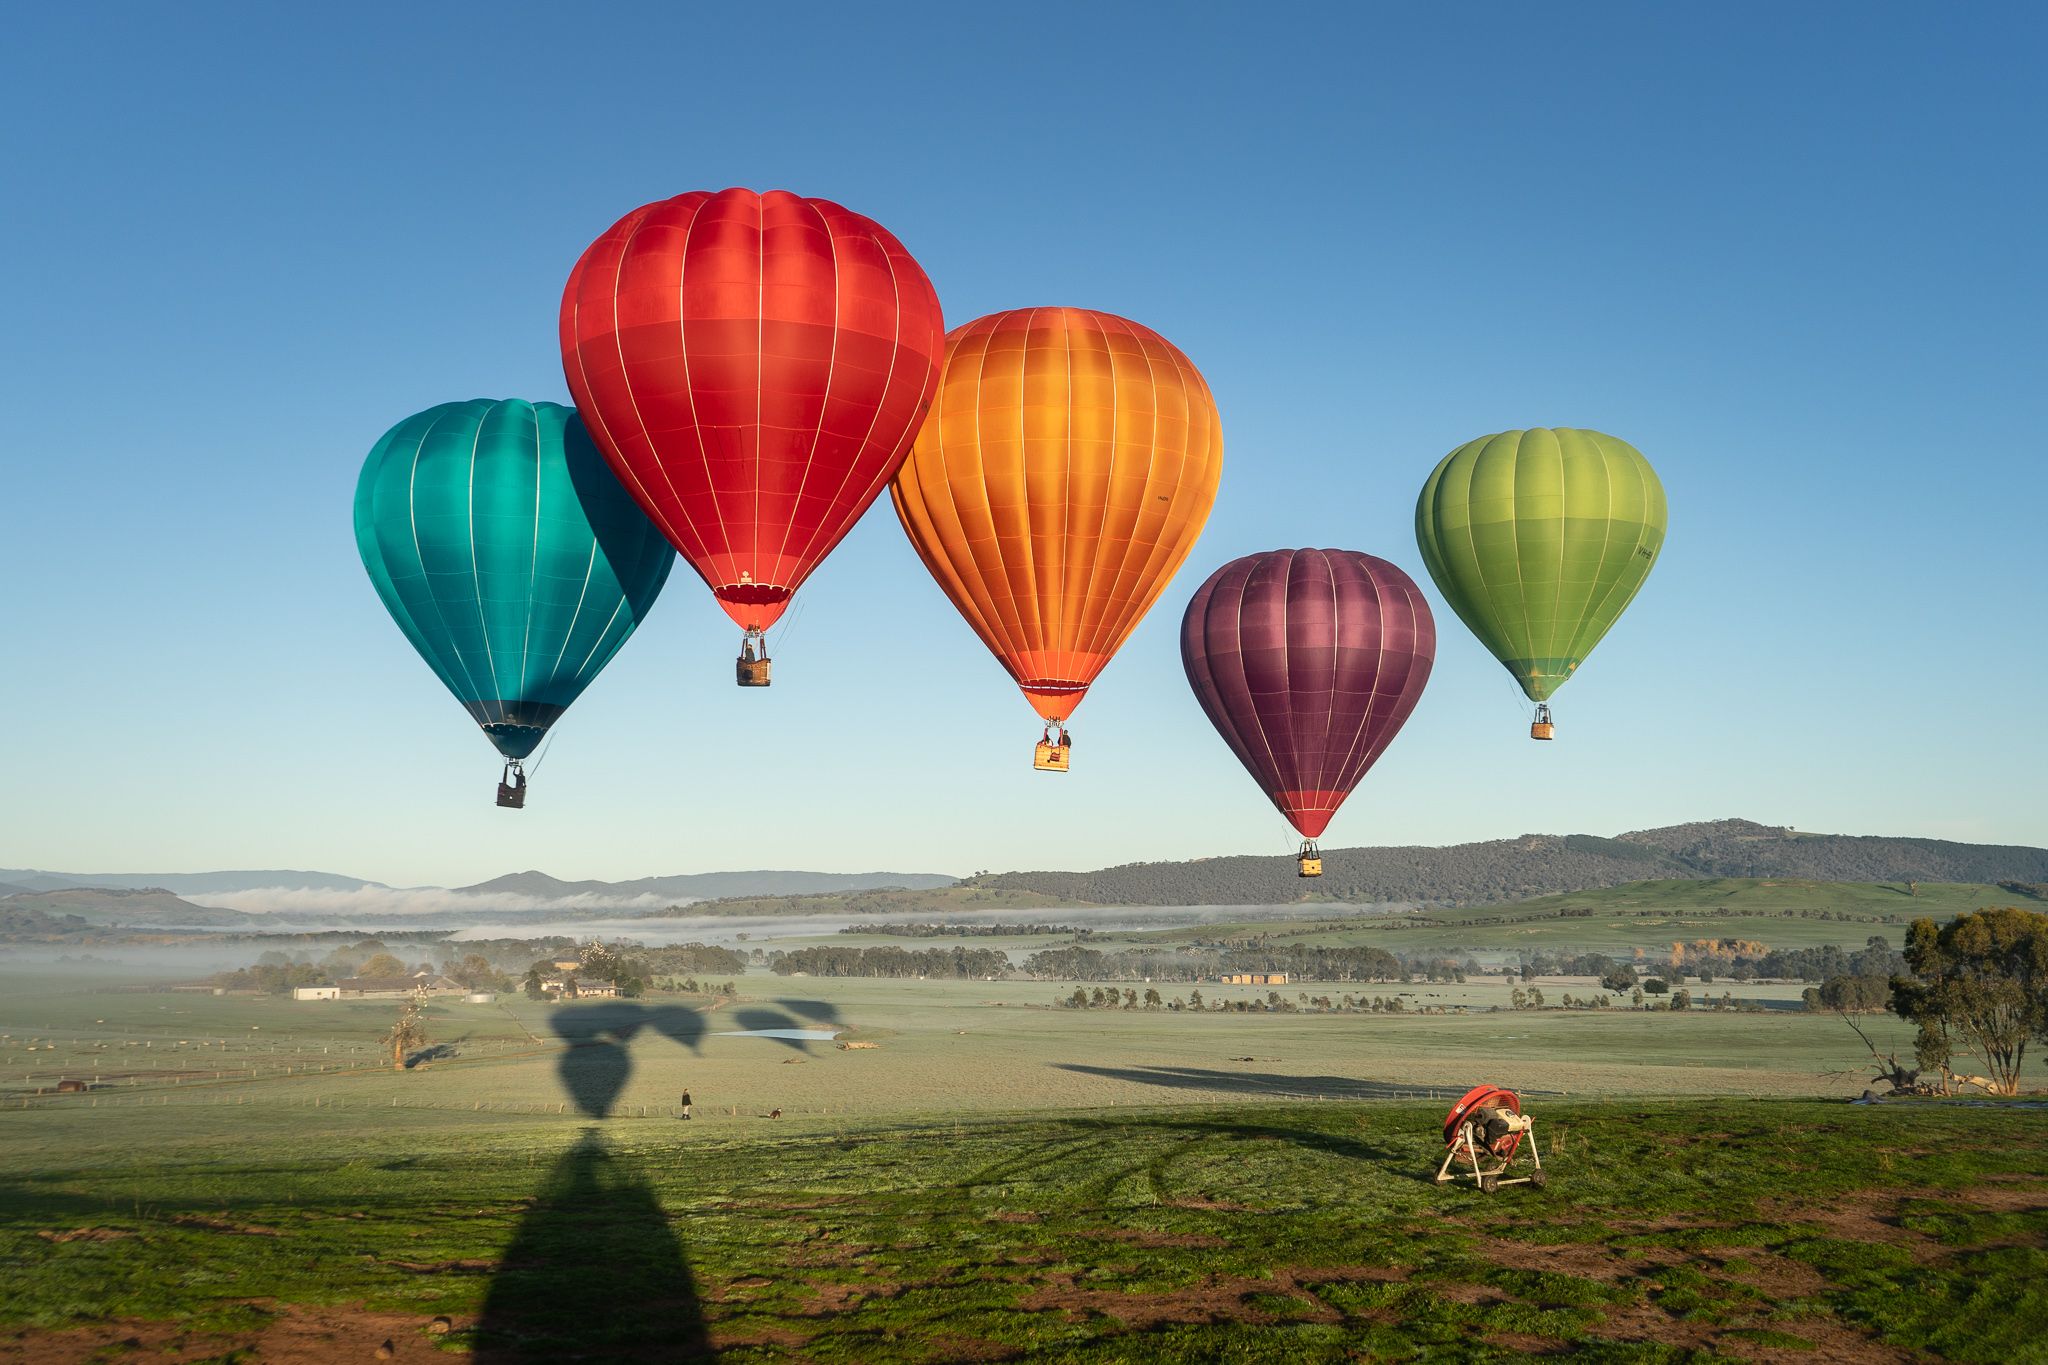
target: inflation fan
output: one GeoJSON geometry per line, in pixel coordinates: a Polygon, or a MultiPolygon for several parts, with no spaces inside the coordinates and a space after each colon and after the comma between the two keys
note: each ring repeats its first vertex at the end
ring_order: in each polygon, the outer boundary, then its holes
{"type": "Polygon", "coordinates": [[[1532,1133],[1534,1119],[1522,1113],[1518,1095],[1498,1086],[1481,1085],[1467,1092],[1449,1111],[1442,1131],[1447,1152],[1435,1178],[1437,1184],[1471,1178],[1483,1191],[1491,1192],[1503,1185],[1527,1183],[1540,1187],[1548,1183],[1532,1133]],[[1508,1176],[1527,1139],[1526,1155],[1532,1169],[1527,1175],[1508,1176]]]}

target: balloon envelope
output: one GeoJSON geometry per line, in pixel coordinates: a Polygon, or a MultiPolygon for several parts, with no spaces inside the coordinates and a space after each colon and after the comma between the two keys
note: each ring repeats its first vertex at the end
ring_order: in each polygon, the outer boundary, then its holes
{"type": "Polygon", "coordinates": [[[1224,565],[1199,587],[1184,614],[1181,636],[1183,664],[1195,696],[1225,741],[1276,806],[1305,838],[1319,838],[1338,808],[1399,731],[1419,700],[1433,665],[1435,630],[1432,614],[1416,584],[1394,564],[1353,550],[1299,549],[1253,554],[1224,565]]]}
{"type": "Polygon", "coordinates": [[[891,491],[904,530],[936,581],[1045,719],[1066,719],[1184,561],[1213,506],[1223,460],[1220,419],[1205,380],[1178,349],[1150,329],[1111,314],[1072,308],[1035,308],[992,314],[949,333],[939,397],[891,491]]]}
{"type": "Polygon", "coordinates": [[[1416,511],[1417,539],[1426,567],[1454,611],[1515,678],[1531,701],[1544,702],[1571,676],[1635,596],[1660,553],[1668,520],[1664,490],[1649,462],[1627,442],[1587,429],[1532,429],[1499,433],[1464,444],[1442,460],[1423,487],[1416,511]]]}
{"type": "Polygon", "coordinates": [[[358,547],[372,583],[405,636],[507,759],[523,759],[620,648],[649,610],[673,564],[673,554],[606,466],[572,409],[547,402],[474,400],[437,406],[400,422],[372,447],[360,477],[353,510],[358,547]]]}
{"type": "Polygon", "coordinates": [[[567,281],[560,313],[560,341],[567,383],[601,450],[640,504],[742,628],[763,629],[780,617],[792,594],[867,509],[896,470],[932,399],[944,336],[939,303],[926,275],[893,236],[872,221],[827,200],[731,189],[683,194],[630,212],[586,249],[567,281]]]}

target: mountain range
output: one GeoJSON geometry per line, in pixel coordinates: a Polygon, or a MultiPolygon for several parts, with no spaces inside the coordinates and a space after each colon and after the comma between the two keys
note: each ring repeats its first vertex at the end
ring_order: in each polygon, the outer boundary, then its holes
{"type": "Polygon", "coordinates": [[[1185,862],[1131,864],[1088,872],[1033,871],[983,875],[962,885],[1026,892],[1101,905],[1246,905],[1287,903],[1301,899],[1456,906],[1498,903],[1648,880],[1729,877],[1775,877],[1848,882],[2039,882],[2048,879],[2048,848],[1958,843],[1931,839],[1811,834],[1738,818],[1635,831],[1614,837],[1540,834],[1451,846],[1324,849],[1321,881],[1297,880],[1290,857],[1231,856],[1185,862]]]}
{"type": "Polygon", "coordinates": [[[293,870],[237,870],[191,873],[73,873],[31,869],[0,869],[0,898],[21,898],[13,908],[27,910],[29,898],[51,913],[75,913],[103,923],[209,925],[271,916],[295,921],[388,920],[395,914],[430,913],[451,923],[508,913],[615,914],[730,896],[789,896],[895,888],[919,890],[952,885],[952,874],[883,872],[851,873],[769,870],[700,873],[609,882],[594,880],[566,881],[532,869],[464,887],[398,887],[333,873],[293,870]],[[135,896],[144,891],[157,894],[161,903],[135,896]]]}
{"type": "Polygon", "coordinates": [[[989,874],[960,881],[939,873],[827,873],[773,870],[702,873],[621,881],[563,880],[533,869],[458,888],[398,888],[332,873],[288,871],[96,874],[0,869],[0,907],[78,915],[100,924],[201,926],[267,923],[390,923],[395,915],[426,915],[447,924],[545,916],[628,915],[683,903],[741,898],[774,900],[900,888],[913,892],[955,887],[970,901],[977,890],[1021,892],[1081,905],[1280,905],[1303,900],[1460,906],[1492,904],[1651,880],[1737,877],[1892,883],[2048,884],[2048,849],[1907,838],[1812,834],[1737,818],[1635,831],[1615,836],[1538,834],[1451,846],[1326,849],[1320,881],[1298,880],[1289,857],[1229,856],[1189,861],[1132,864],[1086,872],[1030,871],[989,874]]]}
{"type": "Polygon", "coordinates": [[[259,870],[188,873],[66,873],[32,869],[0,869],[0,897],[25,891],[44,892],[86,887],[128,890],[159,889],[180,895],[237,892],[274,888],[333,890],[341,891],[383,887],[381,883],[324,872],[292,870],[259,870]]]}

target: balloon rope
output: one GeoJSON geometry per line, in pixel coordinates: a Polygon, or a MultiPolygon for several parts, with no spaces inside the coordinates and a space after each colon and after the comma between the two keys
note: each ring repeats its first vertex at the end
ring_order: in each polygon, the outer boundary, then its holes
{"type": "Polygon", "coordinates": [[[539,752],[534,761],[530,775],[537,775],[540,767],[552,745],[553,733],[551,729],[541,747],[539,752]]]}
{"type": "Polygon", "coordinates": [[[782,625],[776,648],[778,653],[786,649],[788,641],[804,614],[804,610],[808,599],[803,599],[796,602],[787,622],[782,625]]]}
{"type": "Polygon", "coordinates": [[[1508,680],[1508,685],[1518,705],[1523,711],[1525,718],[1533,718],[1535,703],[1531,703],[1519,683],[1511,675],[1508,680]]]}

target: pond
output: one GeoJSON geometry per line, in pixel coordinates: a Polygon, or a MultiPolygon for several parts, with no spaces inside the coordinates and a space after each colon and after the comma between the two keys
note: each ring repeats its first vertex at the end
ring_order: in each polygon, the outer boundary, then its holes
{"type": "Polygon", "coordinates": [[[812,1028],[766,1028],[760,1029],[715,1032],[712,1036],[727,1037],[751,1037],[787,1040],[829,1041],[835,1038],[841,1030],[812,1028]]]}

